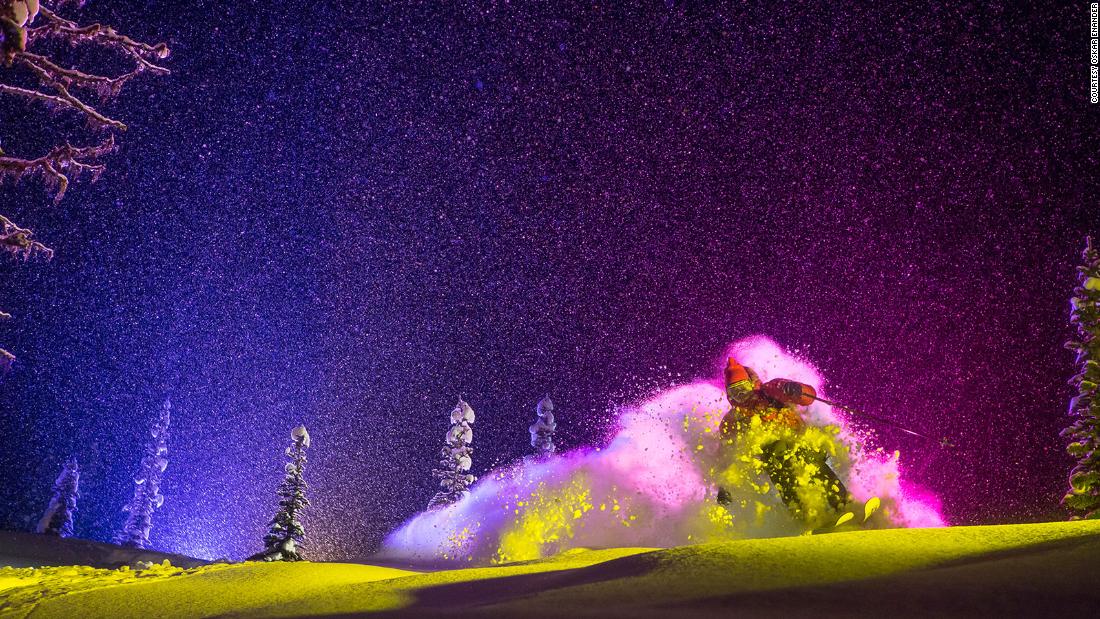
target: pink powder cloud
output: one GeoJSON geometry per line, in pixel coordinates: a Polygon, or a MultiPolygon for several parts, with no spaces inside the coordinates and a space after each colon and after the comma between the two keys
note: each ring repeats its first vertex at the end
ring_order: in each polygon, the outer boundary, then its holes
{"type": "MultiPolygon", "coordinates": [[[[523,516],[533,494],[582,486],[592,506],[621,502],[623,511],[592,509],[568,524],[568,534],[545,544],[539,554],[550,554],[574,547],[644,546],[668,547],[702,540],[706,533],[698,515],[713,507],[713,486],[707,479],[713,456],[720,448],[717,437],[718,422],[728,409],[721,380],[727,355],[756,370],[763,380],[782,376],[822,388],[822,376],[808,361],[789,354],[765,336],[753,336],[731,344],[711,376],[663,391],[621,412],[617,431],[604,448],[586,448],[559,455],[546,462],[524,461],[482,476],[467,498],[445,509],[417,514],[388,537],[382,554],[395,558],[417,561],[456,561],[484,563],[493,559],[503,536],[523,516]],[[625,524],[624,514],[636,517],[625,524]]],[[[929,491],[902,481],[897,455],[863,446],[852,460],[838,471],[856,500],[880,497],[892,526],[945,526],[938,499],[929,491]]],[[[740,529],[745,537],[764,537],[797,533],[799,529],[776,499],[777,508],[751,527],[740,529]]],[[[804,414],[813,425],[838,424],[841,439],[853,444],[856,439],[830,407],[816,402],[804,414]]]]}

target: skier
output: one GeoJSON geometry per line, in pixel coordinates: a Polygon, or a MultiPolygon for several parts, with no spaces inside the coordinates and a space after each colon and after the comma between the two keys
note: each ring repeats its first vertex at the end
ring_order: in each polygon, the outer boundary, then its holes
{"type": "MultiPolygon", "coordinates": [[[[720,424],[720,434],[725,442],[733,444],[757,416],[761,423],[777,431],[778,438],[763,445],[762,465],[789,511],[796,517],[809,520],[798,492],[800,477],[821,488],[830,507],[839,515],[850,499],[847,489],[826,462],[827,454],[800,443],[797,439],[805,432],[806,425],[795,407],[811,405],[817,395],[812,386],[787,379],[773,379],[764,384],[754,371],[729,357],[725,373],[726,394],[732,408],[720,424]]],[[[724,488],[719,488],[717,501],[726,507],[732,503],[732,495],[724,488]]],[[[838,519],[838,524],[852,517],[850,513],[845,513],[838,519]]]]}

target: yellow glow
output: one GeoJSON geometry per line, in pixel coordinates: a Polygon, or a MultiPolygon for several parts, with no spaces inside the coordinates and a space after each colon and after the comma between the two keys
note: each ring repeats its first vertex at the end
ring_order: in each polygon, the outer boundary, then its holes
{"type": "MultiPolygon", "coordinates": [[[[654,611],[675,604],[705,602],[719,596],[869,578],[988,556],[1006,557],[1003,551],[1046,544],[1049,552],[1064,552],[1048,545],[1055,540],[1078,539],[1078,545],[1064,545],[1067,553],[1082,553],[1100,537],[1100,520],[1040,524],[926,529],[885,529],[836,534],[733,541],[661,550],[630,548],[599,550],[575,549],[543,560],[499,566],[423,573],[367,565],[312,563],[249,563],[208,566],[188,571],[161,565],[141,572],[73,567],[30,569],[0,569],[0,617],[145,617],[244,616],[248,617],[347,615],[411,607],[422,602],[443,607],[453,599],[443,585],[487,581],[485,587],[469,589],[471,595],[486,595],[484,611],[493,616],[565,616],[595,609],[654,611]],[[517,576],[592,567],[571,580],[519,580],[517,576]],[[615,566],[605,571],[599,564],[614,560],[615,566]]],[[[461,604],[476,605],[479,599],[466,597],[461,604]]]]}

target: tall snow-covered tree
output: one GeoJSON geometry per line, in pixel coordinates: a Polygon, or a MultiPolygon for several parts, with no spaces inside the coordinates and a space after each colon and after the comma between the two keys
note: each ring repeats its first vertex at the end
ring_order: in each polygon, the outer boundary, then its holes
{"type": "Polygon", "coordinates": [[[1100,518],[1100,299],[1100,254],[1089,236],[1083,254],[1083,264],[1078,267],[1078,285],[1071,300],[1071,322],[1077,329],[1077,338],[1066,343],[1066,347],[1076,353],[1077,374],[1070,379],[1070,384],[1076,388],[1078,394],[1070,400],[1069,411],[1074,421],[1061,433],[1071,441],[1066,449],[1077,461],[1069,477],[1070,487],[1062,502],[1078,516],[1090,519],[1100,518]]]}
{"type": "Polygon", "coordinates": [[[278,494],[280,498],[279,509],[269,523],[269,531],[264,538],[265,550],[251,557],[250,560],[276,561],[299,561],[304,560],[299,548],[303,545],[305,532],[300,520],[303,510],[311,504],[306,496],[307,485],[304,479],[303,471],[307,460],[305,451],[310,447],[310,435],[303,424],[291,431],[292,445],[286,449],[285,453],[289,460],[285,467],[285,476],[278,489],[278,494]]]}
{"type": "Polygon", "coordinates": [[[53,495],[47,509],[37,527],[37,533],[62,537],[71,537],[74,532],[74,514],[77,509],[77,500],[79,496],[79,467],[75,457],[70,457],[63,465],[62,470],[54,483],[53,490],[53,495]]]}
{"type": "Polygon", "coordinates": [[[124,546],[143,549],[148,546],[153,513],[163,505],[164,498],[159,490],[162,478],[168,464],[167,455],[167,442],[171,408],[171,401],[166,398],[157,419],[150,429],[150,435],[145,444],[145,454],[141,461],[140,468],[134,479],[135,486],[132,498],[123,509],[128,515],[121,531],[116,537],[116,543],[124,546]]]}
{"type": "MultiPolygon", "coordinates": [[[[156,64],[168,56],[169,50],[164,44],[151,45],[134,40],[119,33],[110,26],[97,23],[82,25],[61,16],[57,11],[84,3],[77,0],[0,0],[0,97],[22,101],[29,109],[13,127],[4,127],[4,137],[35,145],[48,145],[44,152],[27,158],[8,156],[4,147],[19,147],[20,143],[0,144],[0,183],[34,177],[41,178],[50,189],[56,203],[61,200],[73,178],[88,175],[94,182],[106,169],[100,160],[115,149],[115,135],[127,129],[124,123],[102,113],[88,102],[94,98],[98,104],[116,97],[127,82],[141,74],[168,74],[167,69],[156,64]],[[72,124],[59,118],[60,113],[83,120],[91,134],[81,139],[86,145],[73,146],[72,142],[77,136],[66,130],[72,124]],[[128,66],[123,72],[108,75],[86,67],[101,66],[106,54],[119,59],[128,66]],[[83,68],[67,63],[74,58],[83,68]]],[[[52,256],[52,250],[34,238],[33,232],[0,215],[0,252],[24,260],[35,255],[52,256]]],[[[10,353],[0,348],[0,372],[5,372],[16,358],[10,353]]],[[[0,320],[11,317],[0,311],[0,320]]]]}
{"type": "Polygon", "coordinates": [[[458,501],[468,494],[468,487],[476,481],[476,477],[469,473],[472,466],[472,428],[475,418],[474,410],[461,397],[450,415],[451,426],[445,437],[445,446],[441,449],[439,467],[433,470],[433,476],[439,479],[441,489],[433,496],[428,505],[429,510],[445,507],[458,501]]]}
{"type": "Polygon", "coordinates": [[[529,431],[531,439],[531,445],[535,450],[536,457],[547,458],[553,455],[556,450],[553,440],[553,436],[556,430],[556,424],[553,412],[555,406],[547,394],[536,406],[537,421],[529,427],[529,431]]]}

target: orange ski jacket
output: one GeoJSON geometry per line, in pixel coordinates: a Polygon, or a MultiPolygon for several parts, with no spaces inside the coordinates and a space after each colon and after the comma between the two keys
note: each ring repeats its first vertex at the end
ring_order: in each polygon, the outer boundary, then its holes
{"type": "Polygon", "coordinates": [[[744,366],[731,357],[728,361],[724,374],[727,397],[731,405],[731,410],[721,421],[720,432],[724,438],[734,438],[737,426],[751,421],[752,417],[758,416],[763,423],[783,425],[797,430],[805,426],[804,422],[794,407],[807,405],[813,402],[816,393],[813,387],[787,379],[776,379],[763,383],[752,369],[744,366]]]}

